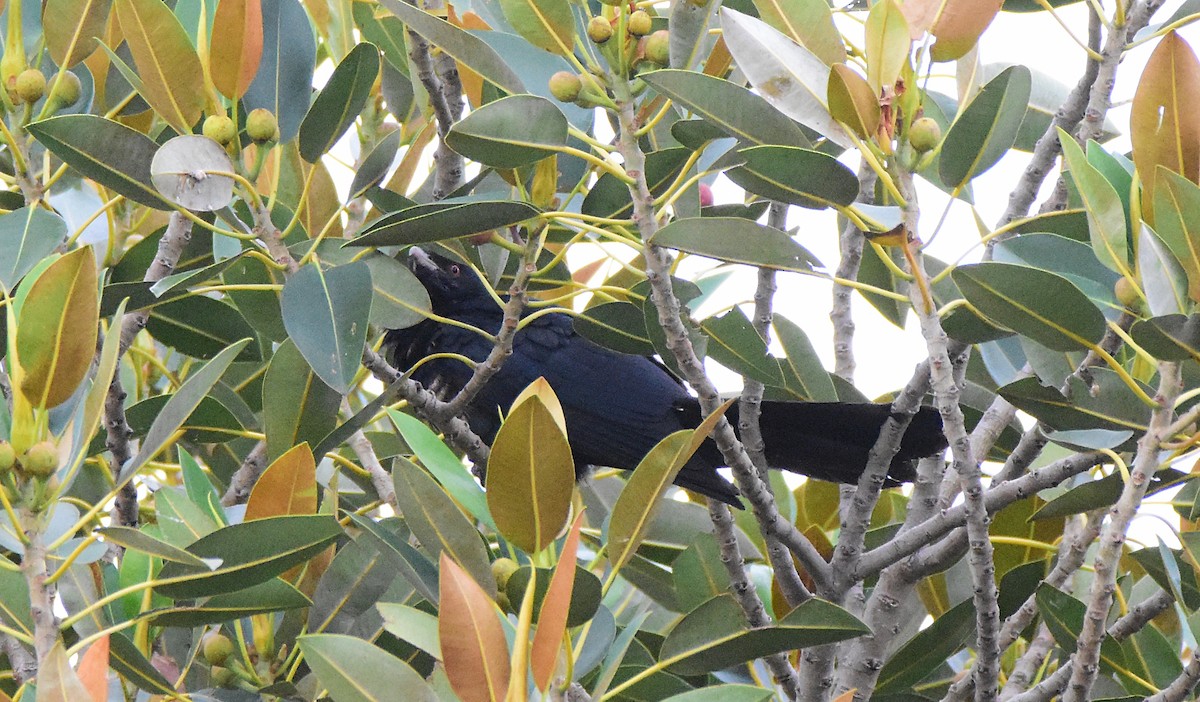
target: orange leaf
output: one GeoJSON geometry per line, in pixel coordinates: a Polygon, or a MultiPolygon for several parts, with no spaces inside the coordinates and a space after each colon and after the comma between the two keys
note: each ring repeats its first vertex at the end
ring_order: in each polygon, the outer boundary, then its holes
{"type": "Polygon", "coordinates": [[[1147,62],[1132,103],[1130,120],[1134,159],[1143,187],[1142,206],[1148,220],[1153,223],[1151,209],[1156,178],[1154,174],[1157,166],[1161,166],[1195,183],[1200,175],[1200,116],[1191,101],[1200,91],[1200,63],[1187,43],[1173,31],[1163,37],[1147,62]]]}
{"type": "Polygon", "coordinates": [[[957,59],[968,53],[976,44],[979,38],[993,20],[1000,10],[1003,0],[946,0],[943,5],[930,31],[937,39],[929,54],[934,61],[949,61],[957,59]]]}
{"type": "Polygon", "coordinates": [[[463,702],[491,702],[504,699],[508,688],[510,675],[508,646],[494,603],[469,574],[443,551],[440,559],[439,598],[439,635],[444,669],[452,688],[463,702]]]}
{"type": "Polygon", "coordinates": [[[263,33],[261,0],[220,0],[214,15],[212,34],[212,45],[220,49],[209,54],[209,65],[214,85],[226,98],[237,99],[245,93],[258,70],[263,48],[263,33]]]}
{"type": "Polygon", "coordinates": [[[535,684],[539,690],[544,692],[550,683],[555,669],[559,651],[563,641],[572,594],[581,524],[583,513],[581,512],[575,519],[569,531],[559,560],[542,604],[532,648],[531,662],[535,684]]]}
{"type": "Polygon", "coordinates": [[[79,663],[77,674],[94,702],[107,702],[107,676],[109,665],[109,637],[105,635],[92,644],[83,655],[79,663]]]}
{"type": "Polygon", "coordinates": [[[245,521],[280,515],[316,514],[317,508],[317,491],[314,460],[309,444],[305,442],[290,449],[273,462],[264,472],[255,486],[248,500],[245,516],[245,521]]]}

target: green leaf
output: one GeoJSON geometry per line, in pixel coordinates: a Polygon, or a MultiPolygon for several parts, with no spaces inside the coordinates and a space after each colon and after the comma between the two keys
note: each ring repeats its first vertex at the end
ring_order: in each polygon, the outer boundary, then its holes
{"type": "Polygon", "coordinates": [[[767,354],[767,345],[738,306],[721,316],[708,318],[701,323],[701,328],[710,339],[706,348],[709,357],[743,376],[751,378],[770,386],[782,386],[783,379],[778,360],[767,354]]]}
{"type": "Polygon", "coordinates": [[[821,265],[813,255],[780,230],[736,217],[701,217],[675,220],[658,231],[651,239],[650,243],[734,263],[741,263],[775,269],[808,272],[821,265]]]}
{"type": "Polygon", "coordinates": [[[486,524],[492,529],[496,529],[482,489],[455,454],[443,443],[441,439],[419,420],[411,416],[389,408],[388,415],[421,464],[431,473],[457,503],[463,506],[471,517],[486,524]]]}
{"type": "Polygon", "coordinates": [[[27,130],[48,150],[82,175],[137,203],[153,208],[167,210],[172,208],[161,196],[152,182],[150,166],[158,145],[145,135],[115,121],[92,115],[63,115],[27,125],[27,130]]]}
{"type": "Polygon", "coordinates": [[[296,643],[321,684],[337,702],[386,702],[390,700],[425,700],[434,698],[434,692],[420,675],[405,662],[366,641],[352,636],[329,634],[313,634],[300,637],[296,643]]]}
{"type": "Polygon", "coordinates": [[[720,549],[714,536],[709,533],[702,533],[697,535],[690,545],[672,561],[672,573],[677,599],[681,607],[688,611],[695,609],[709,599],[724,594],[728,591],[728,575],[721,560],[720,549]]]}
{"type": "Polygon", "coordinates": [[[191,566],[179,563],[166,563],[159,574],[156,592],[177,600],[232,592],[267,581],[314,556],[344,533],[336,519],[328,515],[289,515],[254,520],[221,528],[192,544],[187,550],[208,562],[209,566],[191,566]]]}
{"type": "Polygon", "coordinates": [[[304,7],[298,0],[262,0],[263,51],[258,71],[242,99],[247,112],[257,108],[269,109],[277,118],[281,143],[286,143],[297,135],[300,124],[310,105],[317,49],[312,24],[304,7]]]}
{"type": "Polygon", "coordinates": [[[1131,335],[1139,345],[1158,359],[1173,361],[1182,361],[1191,358],[1200,358],[1200,315],[1193,315],[1186,317],[1177,314],[1137,321],[1131,329],[1131,335]]]}
{"type": "Polygon", "coordinates": [[[377,142],[364,159],[355,174],[350,187],[350,199],[361,197],[367,190],[381,183],[391,169],[399,148],[401,139],[401,131],[397,129],[390,132],[377,142]]]}
{"type": "Polygon", "coordinates": [[[807,49],[796,44],[786,36],[762,21],[725,7],[720,10],[724,39],[738,66],[763,97],[786,115],[826,137],[839,146],[849,148],[854,145],[842,128],[834,121],[825,104],[830,70],[828,65],[807,49]]]}
{"type": "Polygon", "coordinates": [[[203,602],[148,611],[142,616],[155,626],[193,627],[236,620],[254,615],[306,608],[312,604],[311,600],[291,584],[277,577],[265,582],[232,592],[211,597],[203,602]]]}
{"type": "Polygon", "coordinates": [[[1130,250],[1127,238],[1126,218],[1122,201],[1113,187],[1097,168],[1088,161],[1082,150],[1071,135],[1060,128],[1058,134],[1063,150],[1063,157],[1088,215],[1090,239],[1096,256],[1103,264],[1121,275],[1133,278],[1130,263],[1130,250]]]}
{"type": "Polygon", "coordinates": [[[394,636],[415,646],[436,659],[440,660],[441,653],[437,618],[433,615],[410,606],[387,602],[380,602],[375,606],[383,620],[383,627],[394,636]]]}
{"type": "Polygon", "coordinates": [[[397,573],[390,558],[379,551],[370,537],[360,537],[341,546],[321,577],[312,596],[313,601],[307,616],[307,633],[343,632],[353,630],[362,616],[372,610],[382,598],[395,596],[402,600],[415,590],[410,586],[406,589],[396,578],[397,573]]]}
{"type": "Polygon", "coordinates": [[[748,628],[740,609],[731,596],[723,595],[708,601],[685,616],[668,634],[659,652],[659,661],[673,661],[666,670],[681,675],[698,675],[741,664],[766,655],[834,642],[869,633],[869,628],[848,612],[830,603],[814,598],[800,605],[775,625],[754,629],[748,628]]]}
{"type": "Polygon", "coordinates": [[[774,314],[772,321],[772,327],[786,355],[785,362],[792,373],[784,378],[790,389],[800,390],[807,401],[837,401],[837,394],[829,374],[824,368],[815,350],[803,329],[780,314],[774,314]],[[791,388],[792,378],[799,383],[799,387],[791,388]]]}
{"type": "Polygon", "coordinates": [[[909,25],[899,5],[893,0],[884,0],[871,7],[865,23],[865,51],[867,67],[867,81],[877,96],[885,88],[891,89],[901,75],[901,71],[908,62],[911,43],[909,25]]]}
{"type": "Polygon", "coordinates": [[[164,560],[178,562],[200,567],[206,566],[202,560],[183,549],[156,538],[147,532],[132,527],[115,526],[99,528],[95,531],[106,541],[128,549],[137,550],[164,560]]]}
{"type": "MultiPolygon", "coordinates": [[[[1067,380],[1071,385],[1070,400],[1054,388],[1042,386],[1037,378],[1025,378],[1001,387],[998,393],[1018,408],[1037,418],[1056,430],[1108,429],[1113,430],[1131,429],[1136,432],[1145,431],[1150,412],[1145,405],[1113,372],[1102,369],[1093,369],[1094,384],[1090,386],[1073,377],[1067,380]]],[[[1153,390],[1143,385],[1142,390],[1152,396],[1153,390]]]]}
{"type": "Polygon", "coordinates": [[[526,91],[518,75],[507,65],[502,57],[483,40],[401,0],[380,0],[380,4],[404,22],[410,30],[420,35],[457,60],[481,75],[488,82],[506,92],[515,95],[526,91]]]}
{"type": "Polygon", "coordinates": [[[677,694],[665,699],[664,702],[765,702],[775,697],[773,691],[762,687],[740,684],[722,684],[677,694]]]}
{"type": "Polygon", "coordinates": [[[150,107],[180,134],[188,134],[201,115],[205,98],[203,70],[198,56],[183,27],[168,6],[161,0],[115,0],[115,9],[123,34],[131,52],[143,85],[140,92],[150,107]]]}
{"type": "MultiPolygon", "coordinates": [[[[794,146],[807,144],[807,140],[799,126],[759,95],[735,83],[694,71],[676,70],[661,70],[639,75],[656,90],[729,135],[745,142],[794,146]]],[[[820,5],[828,15],[828,6],[819,1],[820,5]]]]}
{"type": "MultiPolygon", "coordinates": [[[[1120,497],[1124,486],[1124,482],[1119,472],[1115,472],[1097,480],[1092,480],[1070,488],[1064,493],[1048,501],[1029,517],[1030,520],[1049,519],[1088,512],[1114,505],[1120,497]]],[[[1173,469],[1165,469],[1153,474],[1147,492],[1147,496],[1178,486],[1181,479],[1186,478],[1185,474],[1173,469]]]]}
{"type": "Polygon", "coordinates": [[[573,320],[573,327],[576,333],[604,347],[623,353],[648,356],[654,354],[655,350],[647,334],[645,316],[641,307],[632,303],[619,301],[600,304],[587,309],[573,320]]]}
{"type": "Polygon", "coordinates": [[[287,337],[280,308],[281,288],[285,281],[282,272],[272,268],[257,258],[242,256],[222,272],[222,281],[230,286],[247,285],[279,285],[280,289],[256,290],[244,290],[232,289],[227,291],[227,295],[242,316],[257,333],[274,342],[283,342],[287,337]]]}
{"type": "Polygon", "coordinates": [[[566,144],[568,133],[568,123],[565,116],[549,99],[533,95],[513,95],[489,103],[475,110],[453,125],[445,139],[448,146],[463,156],[493,168],[510,169],[526,166],[554,154],[566,144]]]}
{"type": "Polygon", "coordinates": [[[7,253],[0,261],[0,287],[11,293],[19,280],[41,260],[51,255],[65,240],[68,234],[66,222],[58,215],[37,207],[24,207],[0,216],[0,250],[7,253]]]}
{"type": "Polygon", "coordinates": [[[514,30],[531,44],[554,54],[565,55],[573,54],[575,37],[575,19],[568,0],[499,0],[505,17],[514,30]]]}
{"type": "MultiPolygon", "coordinates": [[[[603,173],[590,189],[581,206],[581,213],[598,217],[613,219],[624,219],[632,216],[633,206],[628,186],[611,173],[603,173]]],[[[657,197],[663,195],[679,175],[691,156],[691,151],[684,148],[670,148],[646,153],[644,172],[646,182],[652,196],[657,197]]]]}
{"type": "Polygon", "coordinates": [[[1179,261],[1167,246],[1148,225],[1143,222],[1137,249],[1138,269],[1141,276],[1141,282],[1150,313],[1155,316],[1162,316],[1187,312],[1191,307],[1188,297],[1188,280],[1187,275],[1179,261]]]}
{"type": "Polygon", "coordinates": [[[123,482],[160,451],[167,446],[175,432],[192,413],[221,377],[249,341],[245,339],[233,344],[204,365],[201,369],[191,374],[170,399],[154,421],[143,440],[138,454],[121,468],[119,482],[123,482]]]}
{"type": "Polygon", "coordinates": [[[33,279],[22,286],[14,345],[21,368],[20,389],[34,408],[46,409],[58,406],[72,396],[89,371],[96,348],[99,313],[99,300],[95,254],[88,245],[56,259],[33,279]]]}
{"type": "Polygon", "coordinates": [[[394,519],[376,522],[369,518],[349,513],[348,518],[355,526],[363,531],[363,538],[385,558],[390,566],[412,585],[419,594],[430,602],[436,604],[438,600],[438,573],[433,563],[419,551],[408,543],[409,534],[407,529],[401,530],[394,528],[398,521],[394,519]]]}
{"type": "Polygon", "coordinates": [[[858,195],[859,183],[854,173],[834,158],[821,152],[787,146],[756,146],[737,151],[744,162],[725,172],[726,176],[746,190],[767,199],[788,203],[811,209],[823,209],[829,207],[844,207],[854,202],[858,195]]]}
{"type": "Polygon", "coordinates": [[[428,292],[408,267],[392,257],[376,254],[363,259],[370,270],[374,292],[370,318],[372,324],[389,329],[398,329],[410,327],[422,321],[431,310],[431,305],[428,292]]]}
{"type": "Polygon", "coordinates": [[[1187,275],[1189,296],[1193,300],[1200,300],[1200,187],[1178,175],[1160,167],[1155,173],[1157,181],[1153,196],[1155,230],[1181,264],[1187,275]]]}
{"type": "Polygon", "coordinates": [[[931,625],[918,633],[892,654],[880,673],[875,692],[881,695],[906,692],[914,685],[930,675],[934,670],[965,645],[975,630],[975,607],[972,599],[967,599],[935,619],[931,625]]]}
{"type": "MultiPolygon", "coordinates": [[[[146,323],[146,329],[154,339],[165,345],[194,358],[208,359],[227,348],[236,340],[254,336],[254,331],[233,307],[219,300],[201,295],[192,295],[154,306],[146,323]]],[[[259,356],[257,344],[245,347],[238,360],[257,360],[259,356]]]]}
{"type": "Polygon", "coordinates": [[[575,468],[559,401],[544,378],[539,378],[518,396],[495,436],[488,461],[486,492],[489,507],[501,535],[527,553],[537,553],[553,542],[567,521],[574,489],[575,468]]]}
{"type": "Polygon", "coordinates": [[[846,58],[846,50],[840,34],[835,26],[829,4],[823,0],[754,0],[760,19],[805,48],[829,66],[844,62],[846,58]]]}
{"type": "Polygon", "coordinates": [[[491,571],[487,549],[477,530],[466,518],[447,493],[428,473],[406,459],[396,458],[393,463],[392,470],[398,510],[427,553],[435,557],[445,552],[464,568],[486,592],[494,596],[496,584],[491,571]]]}
{"type": "Polygon", "coordinates": [[[56,65],[68,68],[85,59],[96,50],[100,38],[104,33],[111,7],[111,0],[47,0],[43,8],[42,28],[46,45],[52,59],[56,65]],[[52,21],[45,20],[52,17],[52,21]]]}
{"type": "MultiPolygon", "coordinates": [[[[590,621],[598,609],[602,596],[602,588],[599,577],[580,567],[576,567],[573,577],[572,593],[567,618],[567,627],[580,626],[590,621]]],[[[531,575],[531,567],[523,566],[511,575],[505,586],[505,590],[515,610],[519,610],[525,596],[531,575]]],[[[546,594],[549,588],[554,570],[547,568],[539,568],[533,598],[534,622],[539,621],[546,594]]]]}
{"type": "Polygon", "coordinates": [[[381,246],[417,244],[467,236],[517,224],[540,214],[541,210],[527,203],[507,200],[478,200],[469,202],[439,203],[417,205],[383,216],[364,229],[362,235],[346,242],[343,246],[381,246]]]}
{"type": "Polygon", "coordinates": [[[1027,267],[1003,263],[989,262],[956,268],[952,276],[965,298],[991,322],[1018,332],[1051,349],[1065,351],[1090,348],[1100,341],[1107,328],[1103,315],[1077,287],[1059,275],[1027,267]]]}
{"type": "Polygon", "coordinates": [[[312,446],[336,427],[342,395],[328,386],[313,371],[292,340],[288,339],[277,349],[268,366],[263,381],[263,426],[266,436],[268,461],[273,461],[291,448],[305,442],[312,446]]]}
{"type": "Polygon", "coordinates": [[[961,189],[972,179],[992,167],[1012,147],[1024,116],[1031,89],[1031,74],[1027,68],[1018,65],[1010,67],[988,82],[957,117],[943,141],[940,157],[939,174],[943,182],[952,188],[961,189]]]}
{"type": "Polygon", "coordinates": [[[110,654],[109,663],[111,668],[123,678],[136,685],[141,689],[151,693],[167,695],[177,694],[174,685],[163,676],[129,638],[122,633],[116,633],[109,637],[110,654]]]}
{"type": "Polygon", "coordinates": [[[319,378],[332,389],[343,395],[349,392],[359,367],[366,339],[372,292],[370,273],[365,263],[357,262],[324,270],[316,263],[305,266],[289,277],[282,294],[281,303],[284,324],[297,347],[319,378]]]}
{"type": "Polygon", "coordinates": [[[372,87],[379,73],[380,61],[378,48],[368,41],[356,45],[337,66],[326,84],[317,95],[300,126],[298,143],[301,156],[310,163],[314,163],[330,149],[351,126],[366,105],[372,87]]]}

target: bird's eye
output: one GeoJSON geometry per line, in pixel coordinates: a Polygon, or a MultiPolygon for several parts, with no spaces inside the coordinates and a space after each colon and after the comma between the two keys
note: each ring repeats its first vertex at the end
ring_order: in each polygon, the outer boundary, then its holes
{"type": "Polygon", "coordinates": [[[455,277],[458,277],[460,274],[460,269],[459,265],[455,264],[451,264],[448,269],[450,274],[455,277]]]}

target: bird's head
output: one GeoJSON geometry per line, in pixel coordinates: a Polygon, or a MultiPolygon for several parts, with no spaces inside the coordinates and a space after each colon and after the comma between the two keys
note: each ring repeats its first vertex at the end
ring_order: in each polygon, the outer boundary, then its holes
{"type": "Polygon", "coordinates": [[[485,301],[491,305],[492,299],[485,288],[485,284],[470,266],[438,254],[429,252],[415,246],[409,249],[408,258],[409,267],[429,293],[433,310],[441,313],[459,304],[479,301],[485,301]]]}

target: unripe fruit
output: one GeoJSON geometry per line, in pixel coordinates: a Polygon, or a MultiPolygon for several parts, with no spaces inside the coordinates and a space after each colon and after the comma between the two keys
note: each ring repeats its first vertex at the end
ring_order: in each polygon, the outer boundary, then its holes
{"type": "Polygon", "coordinates": [[[714,205],[714,194],[710,186],[704,183],[700,183],[698,187],[700,207],[709,207],[714,205]]]}
{"type": "Polygon", "coordinates": [[[232,641],[226,636],[218,632],[211,632],[204,637],[202,641],[202,652],[206,661],[213,666],[218,666],[222,665],[234,651],[234,646],[232,641]]]}
{"type": "Polygon", "coordinates": [[[651,61],[661,66],[665,66],[669,64],[669,52],[670,36],[668,30],[658,30],[646,38],[644,48],[646,58],[651,61]]]}
{"type": "Polygon", "coordinates": [[[0,60],[0,79],[3,83],[5,88],[9,89],[10,91],[15,90],[16,77],[28,67],[23,52],[5,53],[0,60]]]}
{"type": "Polygon", "coordinates": [[[933,118],[923,117],[911,123],[908,134],[909,143],[917,152],[922,153],[932,150],[940,143],[942,135],[940,126],[933,118]]]}
{"type": "Polygon", "coordinates": [[[236,674],[230,669],[215,665],[210,668],[210,673],[213,684],[219,687],[232,687],[236,679],[236,674]]]}
{"type": "Polygon", "coordinates": [[[491,567],[492,573],[496,581],[498,590],[503,593],[508,581],[511,577],[520,567],[516,561],[510,558],[499,558],[492,562],[491,567]]]}
{"type": "Polygon", "coordinates": [[[16,460],[15,450],[9,442],[0,439],[0,473],[10,471],[15,464],[16,460]]]}
{"type": "Polygon", "coordinates": [[[278,135],[278,123],[272,112],[264,108],[256,108],[249,113],[246,122],[246,131],[248,136],[257,143],[264,143],[276,139],[278,135]]]}
{"type": "Polygon", "coordinates": [[[649,34],[652,29],[652,20],[649,14],[643,10],[637,10],[629,15],[627,27],[628,31],[631,35],[640,37],[649,34]]]}
{"type": "Polygon", "coordinates": [[[1135,310],[1141,308],[1143,301],[1134,283],[1127,277],[1121,277],[1116,283],[1114,287],[1114,294],[1118,301],[1126,308],[1135,310]]]}
{"type": "Polygon", "coordinates": [[[56,80],[53,86],[50,99],[60,108],[71,107],[78,102],[82,93],[82,87],[79,77],[71,71],[66,71],[56,80]]]}
{"type": "Polygon", "coordinates": [[[613,34],[613,29],[611,23],[603,17],[595,16],[589,22],[587,28],[587,34],[590,40],[597,44],[603,44],[609,40],[613,34]]]}
{"type": "Polygon", "coordinates": [[[211,115],[205,119],[203,126],[203,134],[219,144],[225,146],[233,142],[237,135],[236,128],[232,119],[225,115],[211,115]]]}
{"type": "Polygon", "coordinates": [[[44,441],[33,445],[26,452],[20,461],[25,472],[36,477],[47,477],[53,474],[58,466],[57,448],[52,442],[44,441]]]}
{"type": "Polygon", "coordinates": [[[31,68],[22,72],[17,76],[15,84],[15,92],[22,102],[31,104],[36,102],[44,96],[47,82],[44,74],[39,69],[31,68]]]}
{"type": "Polygon", "coordinates": [[[566,71],[559,71],[552,75],[549,81],[549,88],[552,95],[558,100],[564,102],[572,102],[577,99],[582,89],[582,82],[579,76],[573,73],[566,71]]]}

